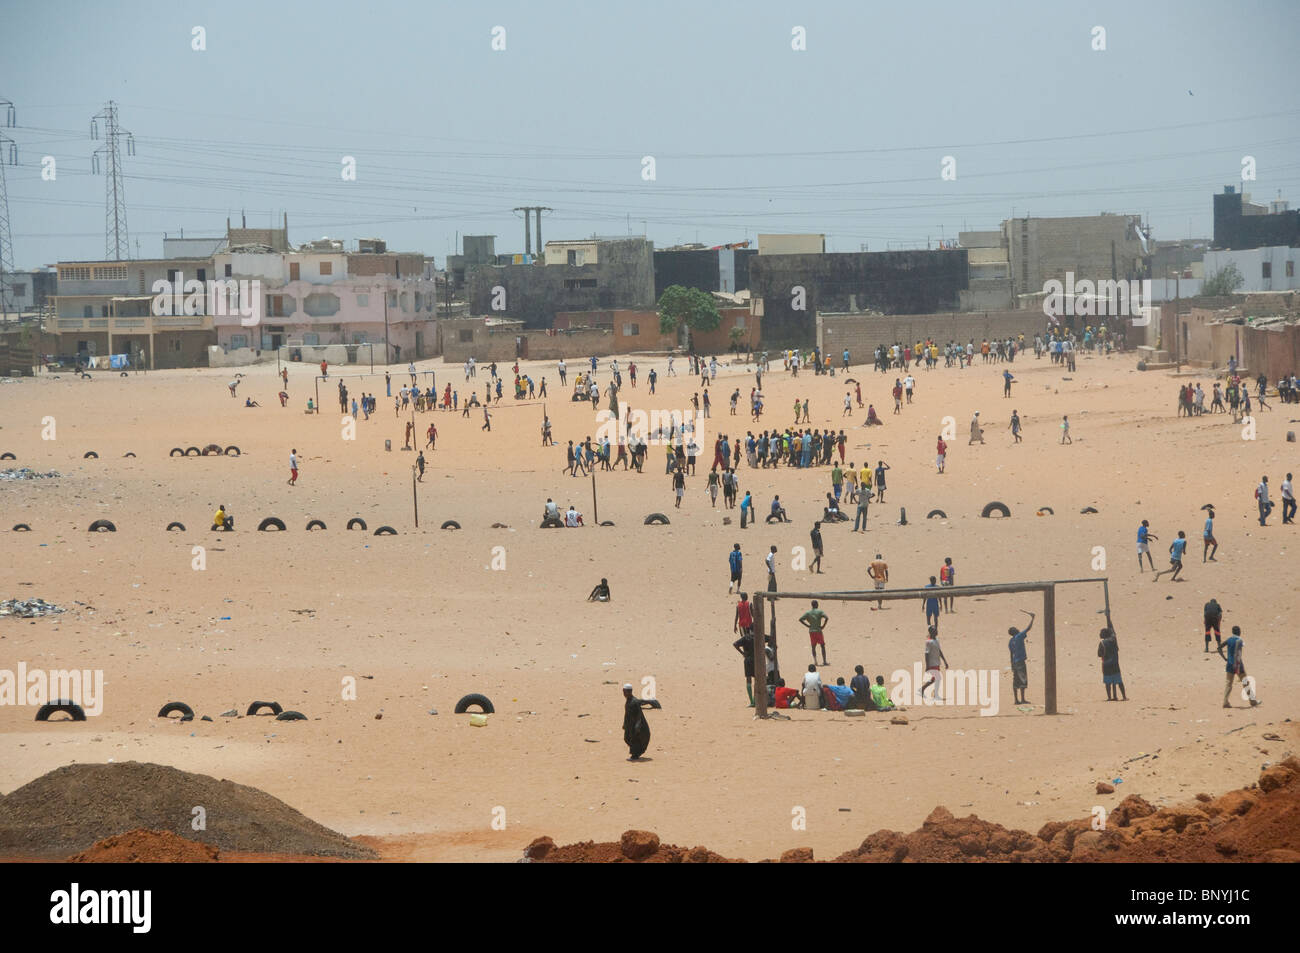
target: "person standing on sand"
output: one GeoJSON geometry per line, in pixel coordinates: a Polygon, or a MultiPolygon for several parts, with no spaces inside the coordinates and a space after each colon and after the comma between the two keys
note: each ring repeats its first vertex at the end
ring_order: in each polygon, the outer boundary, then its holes
{"type": "Polygon", "coordinates": [[[1217,553],[1217,541],[1213,534],[1213,523],[1215,515],[1213,508],[1209,508],[1203,531],[1203,563],[1207,561],[1217,561],[1214,554],[1217,553]]]}
{"type": "Polygon", "coordinates": [[[623,723],[624,740],[629,750],[629,761],[639,761],[650,744],[651,731],[643,712],[643,708],[658,708],[658,703],[653,700],[637,699],[633,693],[633,686],[629,683],[625,683],[622,690],[625,701],[625,711],[623,723]]]}
{"type": "Polygon", "coordinates": [[[809,566],[809,571],[814,572],[812,567],[816,566],[815,573],[819,574],[823,573],[820,567],[823,554],[823,544],[822,535],[820,530],[821,522],[817,521],[813,525],[810,535],[813,552],[815,553],[815,558],[809,566]]]}
{"type": "Polygon", "coordinates": [[[680,509],[685,487],[685,482],[683,470],[679,467],[674,469],[673,476],[673,487],[675,495],[675,508],[680,509]]]}
{"type": "MultiPolygon", "coordinates": [[[[923,601],[923,609],[926,619],[926,623],[934,626],[937,631],[940,613],[940,599],[936,593],[927,597],[923,601]]],[[[937,580],[935,576],[929,576],[929,582],[924,588],[938,590],[937,580]]]]}
{"type": "Polygon", "coordinates": [[[287,391],[288,372],[287,367],[281,369],[281,375],[283,386],[287,391]]]}
{"type": "Polygon", "coordinates": [[[491,416],[488,409],[488,405],[484,404],[483,411],[484,422],[481,428],[481,430],[491,431],[491,416]]]}
{"type": "Polygon", "coordinates": [[[431,449],[436,449],[436,443],[437,431],[435,423],[430,423],[427,432],[427,441],[426,446],[431,449]]]}
{"type": "Polygon", "coordinates": [[[1021,431],[1021,421],[1016,410],[1014,408],[1009,425],[1012,432],[1015,444],[1022,442],[1021,431]]]}
{"type": "Polygon", "coordinates": [[[407,421],[405,427],[405,444],[403,449],[408,450],[413,449],[411,444],[413,433],[413,422],[407,421]]]}
{"type": "Polygon", "coordinates": [[[732,592],[734,585],[735,591],[739,592],[743,573],[743,556],[740,543],[733,543],[733,549],[728,555],[730,578],[728,593],[732,592]]]}
{"type": "Polygon", "coordinates": [[[886,472],[892,468],[888,465],[884,464],[883,460],[879,460],[874,472],[874,483],[876,498],[876,502],[884,503],[884,493],[886,489],[886,472]]]}
{"type": "Polygon", "coordinates": [[[415,464],[418,471],[417,482],[422,482],[425,470],[426,462],[422,451],[420,451],[416,459],[415,464]]]}
{"type": "Polygon", "coordinates": [[[385,374],[386,397],[392,397],[391,386],[391,377],[390,373],[386,371],[385,374]]]}
{"type": "MultiPolygon", "coordinates": [[[[955,585],[955,567],[953,566],[951,557],[945,557],[944,565],[940,568],[939,583],[941,588],[951,587],[955,585]]],[[[949,596],[941,597],[941,603],[945,612],[949,613],[953,613],[953,597],[949,596]]]]}
{"type": "Polygon", "coordinates": [[[1013,680],[1014,704],[1028,704],[1025,694],[1028,687],[1026,638],[1035,620],[1035,613],[1025,610],[1030,617],[1029,624],[1022,630],[1018,630],[1014,627],[1009,627],[1008,632],[1010,638],[1008,643],[1013,680]]]}
{"type": "Polygon", "coordinates": [[[1154,563],[1149,551],[1149,541],[1154,540],[1158,540],[1158,537],[1151,533],[1149,529],[1149,522],[1143,519],[1137,533],[1137,549],[1140,572],[1144,572],[1142,565],[1142,556],[1145,554],[1151,569],[1154,571],[1154,563]]]}
{"type": "Polygon", "coordinates": [[[938,473],[942,475],[945,471],[946,455],[947,446],[941,434],[938,436],[936,450],[936,460],[938,473]]]}
{"type": "Polygon", "coordinates": [[[1259,521],[1261,526],[1267,526],[1266,521],[1272,510],[1274,504],[1270,501],[1269,496],[1268,476],[1264,475],[1255,490],[1255,498],[1258,504],[1259,516],[1259,521]]]}
{"type": "Polygon", "coordinates": [[[942,682],[940,663],[945,667],[949,667],[946,658],[943,654],[937,635],[937,629],[930,625],[924,647],[925,666],[928,679],[921,687],[919,695],[923,698],[924,692],[931,684],[935,684],[935,702],[942,700],[941,690],[942,682]]]}
{"type": "Polygon", "coordinates": [[[287,482],[291,486],[296,484],[298,476],[299,467],[296,448],[291,450],[290,461],[291,476],[287,482]]]}
{"type": "Polygon", "coordinates": [[[770,551],[765,557],[765,563],[768,573],[768,580],[767,591],[772,592],[777,592],[777,584],[775,571],[776,561],[777,547],[774,545],[770,547],[770,551]]]}
{"type": "Polygon", "coordinates": [[[1100,641],[1097,654],[1102,661],[1102,673],[1108,701],[1120,700],[1128,701],[1119,664],[1117,639],[1113,630],[1108,627],[1100,630],[1100,641]]]}
{"type": "Polygon", "coordinates": [[[1239,626],[1233,626],[1231,637],[1217,648],[1218,654],[1226,660],[1226,681],[1223,700],[1223,708],[1231,708],[1229,699],[1235,676],[1241,681],[1246,690],[1251,707],[1257,707],[1260,703],[1255,696],[1253,681],[1248,682],[1243,657],[1244,644],[1239,626]]]}
{"type": "MultiPolygon", "coordinates": [[[[888,568],[887,564],[883,559],[880,553],[877,553],[874,560],[868,567],[868,575],[873,581],[875,590],[883,590],[888,582],[888,568]]],[[[883,600],[879,600],[878,609],[883,609],[883,600]]]]}
{"type": "Polygon", "coordinates": [[[824,635],[824,630],[829,621],[827,615],[820,609],[817,601],[813,600],[810,609],[797,620],[809,630],[813,662],[816,663],[817,648],[820,644],[822,652],[822,666],[828,665],[824,635]]]}
{"type": "Polygon", "coordinates": [[[1061,426],[1062,434],[1061,445],[1072,444],[1072,440],[1070,436],[1070,426],[1068,418],[1068,415],[1063,415],[1063,418],[1061,426]]]}
{"type": "Polygon", "coordinates": [[[1292,475],[1289,471],[1280,488],[1280,492],[1282,500],[1282,524],[1293,524],[1297,508],[1292,482],[1292,475]]]}
{"type": "Polygon", "coordinates": [[[968,446],[977,443],[984,444],[983,433],[979,419],[979,412],[975,412],[970,425],[970,438],[968,442],[968,446]]]}

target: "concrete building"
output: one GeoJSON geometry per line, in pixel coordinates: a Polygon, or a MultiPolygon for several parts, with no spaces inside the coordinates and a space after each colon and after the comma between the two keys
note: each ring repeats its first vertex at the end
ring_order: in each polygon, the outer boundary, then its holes
{"type": "Polygon", "coordinates": [[[1145,260],[1149,248],[1138,216],[1104,213],[1100,215],[1059,218],[1020,218],[1003,221],[1002,232],[1007,247],[1013,295],[1017,297],[1042,295],[1049,279],[1064,282],[1070,272],[1076,280],[1129,280],[1149,277],[1145,260]]]}
{"type": "Polygon", "coordinates": [[[655,301],[659,299],[666,288],[675,285],[711,292],[733,293],[749,289],[749,262],[758,251],[750,247],[749,241],[713,247],[698,245],[677,246],[654,251],[655,301]]]}
{"type": "Polygon", "coordinates": [[[1029,341],[1047,327],[1043,312],[1025,309],[998,311],[895,315],[819,312],[816,317],[816,342],[824,354],[830,354],[838,366],[841,351],[848,349],[854,364],[871,363],[876,346],[896,343],[913,344],[917,341],[934,340],[943,345],[950,341],[962,343],[973,340],[977,347],[984,340],[1012,337],[1023,333],[1029,341]]]}
{"type": "Polygon", "coordinates": [[[781,255],[758,254],[750,261],[750,288],[753,314],[762,319],[766,346],[812,345],[816,336],[815,315],[819,312],[850,312],[873,311],[890,315],[931,313],[958,309],[960,294],[968,285],[968,258],[966,249],[947,250],[781,255]]]}
{"type": "Polygon", "coordinates": [[[798,255],[825,254],[825,234],[758,234],[758,255],[798,255]]]}
{"type": "Polygon", "coordinates": [[[56,292],[57,284],[57,270],[50,268],[38,270],[6,272],[4,278],[7,295],[0,296],[0,307],[7,307],[6,320],[25,314],[41,312],[56,292]]]}
{"type": "Polygon", "coordinates": [[[1241,250],[1272,246],[1300,247],[1300,210],[1290,210],[1287,201],[1276,199],[1266,206],[1250,203],[1250,196],[1237,192],[1235,186],[1225,186],[1224,191],[1214,196],[1214,248],[1241,250]]]}
{"type": "Polygon", "coordinates": [[[959,306],[962,311],[1008,310],[1016,306],[1011,278],[1011,268],[1008,238],[1003,230],[959,232],[958,247],[966,249],[968,260],[968,287],[959,293],[959,306]]]}
{"type": "Polygon", "coordinates": [[[1297,274],[1297,262],[1300,258],[1300,247],[1271,246],[1240,249],[1206,251],[1203,262],[1204,274],[1208,279],[1230,265],[1235,265],[1244,280],[1237,292],[1263,292],[1300,290],[1300,278],[1297,274]]]}
{"type": "Polygon", "coordinates": [[[557,312],[649,307],[655,303],[653,244],[644,238],[617,238],[546,242],[542,264],[483,264],[466,267],[466,295],[472,314],[522,321],[528,330],[551,328],[557,312]]]}

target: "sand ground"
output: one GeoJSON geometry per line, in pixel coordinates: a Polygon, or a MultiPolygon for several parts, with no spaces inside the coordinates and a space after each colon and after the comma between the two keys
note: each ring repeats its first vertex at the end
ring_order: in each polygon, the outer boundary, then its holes
{"type": "MultiPolygon", "coordinates": [[[[1300,459],[1284,437],[1292,407],[1260,412],[1254,441],[1224,416],[1177,420],[1173,375],[1136,372],[1133,356],[1083,357],[1073,375],[1031,356],[1014,361],[1015,397],[1003,399],[999,365],[918,372],[915,402],[893,417],[889,377],[855,368],[886,426],[850,429],[849,460],[891,464],[886,505],[872,505],[868,534],[825,526],[824,576],[790,569],[829,488],[829,468],[739,471],[762,511],[779,492],[794,522],[785,526],[725,527],[704,492],[705,457],[678,513],[657,447],[642,473],[598,474],[599,516],[616,527],[538,531],[544,499],[577,503],[592,523],[591,481],[563,473],[565,442],[595,432],[591,406],[569,402],[550,363],[524,362],[525,371],[548,379],[557,447],[540,448],[541,402],[503,401],[487,434],[480,415],[429,414],[441,433],[419,493],[420,529],[413,528],[410,454],[379,374],[348,378],[350,390],[380,394],[379,413],[345,441],[331,383],[320,390],[331,413],[304,415],[312,369],[291,366],[289,408],[279,407],[274,366],[245,369],[238,400],[228,397],[229,370],[173,371],[81,381],[69,375],[4,384],[0,448],[34,469],[61,471],[59,480],[0,483],[0,597],[39,597],[74,608],[56,619],[0,619],[0,667],[103,669],[104,713],[82,724],[35,725],[30,707],[0,707],[0,792],[69,762],[148,759],[266,789],[322,823],[408,860],[512,860],[533,837],[610,840],[629,828],[654,829],[664,840],[757,859],[800,845],[833,856],[882,826],[910,831],[937,805],[1026,829],[1137,793],[1158,804],[1239,786],[1298,746],[1292,711],[1300,684],[1290,526],[1259,527],[1251,491],[1263,472],[1275,488],[1300,459]],[[952,555],[962,583],[1108,576],[1129,702],[1106,703],[1096,654],[1100,585],[1058,589],[1059,717],[1012,706],[1006,628],[1042,603],[1031,595],[962,600],[942,621],[941,642],[953,666],[999,670],[1000,714],[982,718],[974,707],[911,708],[907,727],[829,712],[793,712],[789,721],[753,721],[733,636],[726,553],[743,542],[747,586],[762,585],[762,553],[780,547],[782,588],[865,589],[867,561],[881,551],[897,587],[921,585],[952,555]],[[1246,636],[1246,662],[1265,705],[1222,710],[1223,662],[1202,652],[1201,605],[1213,594],[1246,636]],[[629,764],[621,737],[621,683],[652,677],[664,710],[651,713],[651,761],[629,764]],[[1179,528],[1192,540],[1182,584],[1135,572],[1134,531],[1144,517],[1158,535],[1156,566],[1179,528]],[[213,716],[270,698],[311,718],[295,724],[245,718],[178,724],[153,717],[164,702],[180,699],[213,716]],[[480,729],[451,708],[468,691],[490,695],[498,712],[480,729]],[[1217,505],[1218,563],[1201,564],[1201,503],[1217,505]],[[169,458],[169,449],[217,442],[241,447],[240,457],[169,458]],[[947,415],[957,422],[944,476],[934,472],[934,440],[947,415]],[[240,529],[221,537],[207,532],[211,512],[224,501],[240,529]],[[393,538],[343,530],[352,515],[399,530],[393,538]],[[601,606],[583,600],[601,576],[609,577],[615,600],[601,606]],[[997,498],[1013,508],[1010,520],[979,519],[980,507],[997,498]],[[966,446],[973,411],[986,421],[986,446],[966,446]],[[286,486],[289,448],[303,459],[299,486],[286,486]],[[1019,447],[1005,428],[1013,405],[1026,423],[1019,447]],[[270,514],[289,524],[284,534],[253,531],[270,514]],[[1068,412],[1075,444],[1060,447],[1058,421],[1068,412]],[[1095,795],[1096,780],[1124,778],[1114,796],[1095,795]],[[87,534],[95,518],[115,520],[116,534],[87,534]],[[669,512],[672,526],[641,525],[652,511],[669,512]],[[356,701],[342,698],[344,677],[356,677],[356,701]],[[206,569],[195,570],[193,546],[205,547],[206,569]],[[45,417],[54,417],[56,439],[42,440],[45,417]],[[303,532],[309,518],[324,519],[327,531],[303,532]],[[1108,566],[1092,568],[1100,545],[1108,566]],[[950,519],[924,520],[938,506],[950,519]]],[[[921,605],[902,601],[883,609],[828,603],[829,678],[913,668],[925,637],[921,605]]],[[[764,377],[765,425],[786,425],[795,398],[810,398],[812,426],[842,427],[843,377],[790,376],[778,367],[764,377]]],[[[722,367],[701,444],[752,428],[744,410],[753,368],[722,367]],[[725,398],[741,387],[741,416],[729,417],[725,398]]],[[[642,359],[633,408],[686,409],[699,381],[664,377],[665,358],[642,359]],[[658,395],[647,395],[645,373],[660,372],[658,395]]],[[[793,677],[807,665],[807,642],[786,608],[780,618],[782,671],[793,677]]],[[[1042,704],[1041,631],[1030,634],[1030,703],[1042,704]]],[[[462,369],[431,360],[424,369],[466,393],[462,369]]]]}

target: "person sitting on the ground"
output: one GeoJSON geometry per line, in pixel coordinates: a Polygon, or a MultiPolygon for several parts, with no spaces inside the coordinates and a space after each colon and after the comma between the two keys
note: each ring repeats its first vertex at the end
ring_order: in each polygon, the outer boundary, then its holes
{"type": "Polygon", "coordinates": [[[865,426],[879,425],[883,425],[883,423],[879,418],[874,408],[874,405],[869,405],[865,426]]]}
{"type": "Polygon", "coordinates": [[[216,512],[213,516],[212,529],[217,530],[228,531],[233,530],[233,518],[228,515],[224,504],[221,504],[216,512]]]}
{"type": "Polygon", "coordinates": [[[784,679],[778,679],[774,691],[774,707],[779,709],[786,708],[802,707],[803,701],[797,689],[787,687],[784,679]]]}
{"type": "Polygon", "coordinates": [[[894,705],[889,696],[889,692],[884,683],[884,677],[880,675],[876,675],[876,683],[871,688],[871,694],[876,710],[885,711],[894,709],[894,705]]]}
{"type": "Polygon", "coordinates": [[[248,408],[253,407],[260,407],[260,404],[252,399],[251,397],[246,397],[246,401],[244,407],[248,408]]]}
{"type": "Polygon", "coordinates": [[[571,504],[566,513],[565,520],[566,527],[579,527],[583,525],[583,519],[581,514],[571,504]]]}
{"type": "Polygon", "coordinates": [[[871,691],[871,680],[864,673],[863,665],[856,665],[855,674],[850,683],[850,687],[853,693],[853,707],[862,710],[872,710],[874,706],[871,691]]]}
{"type": "Polygon", "coordinates": [[[560,514],[558,510],[558,505],[554,503],[552,499],[548,498],[544,511],[543,522],[551,521],[562,522],[560,514]]]}
{"type": "Polygon", "coordinates": [[[587,600],[588,602],[595,601],[606,602],[610,601],[610,591],[607,579],[603,577],[599,584],[594,587],[587,600]]]}
{"type": "Polygon", "coordinates": [[[823,521],[832,522],[837,522],[848,518],[840,511],[837,502],[831,493],[827,493],[827,505],[824,510],[823,521]]]}
{"type": "Polygon", "coordinates": [[[316,409],[312,398],[309,398],[307,402],[306,413],[314,413],[316,409]]]}
{"type": "Polygon", "coordinates": [[[835,686],[826,686],[826,688],[833,696],[841,709],[845,709],[854,707],[854,691],[846,685],[843,677],[839,677],[835,686]]]}
{"type": "Polygon", "coordinates": [[[779,495],[775,495],[771,505],[771,512],[767,518],[766,522],[770,523],[774,521],[779,522],[789,522],[785,509],[781,505],[779,501],[779,495]]]}
{"type": "Polygon", "coordinates": [[[809,709],[818,709],[822,708],[821,698],[822,683],[815,664],[809,664],[807,673],[803,677],[802,693],[804,703],[802,707],[809,709]]]}

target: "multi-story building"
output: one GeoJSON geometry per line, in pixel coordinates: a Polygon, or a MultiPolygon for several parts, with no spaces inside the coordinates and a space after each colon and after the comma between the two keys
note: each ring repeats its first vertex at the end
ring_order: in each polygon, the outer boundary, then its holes
{"type": "Polygon", "coordinates": [[[1272,201],[1267,206],[1251,203],[1250,195],[1237,192],[1235,186],[1225,186],[1223,193],[1214,195],[1214,233],[1213,248],[1218,249],[1250,249],[1264,247],[1300,247],[1300,210],[1290,210],[1288,203],[1280,198],[1272,201]]]}
{"type": "Polygon", "coordinates": [[[1018,218],[1004,221],[1001,228],[1007,251],[1013,296],[1042,296],[1049,281],[1067,282],[1067,275],[1073,275],[1074,281],[1131,280],[1149,277],[1145,261],[1149,246],[1138,215],[1120,215],[1104,213],[1100,215],[1057,218],[1018,218]]]}

